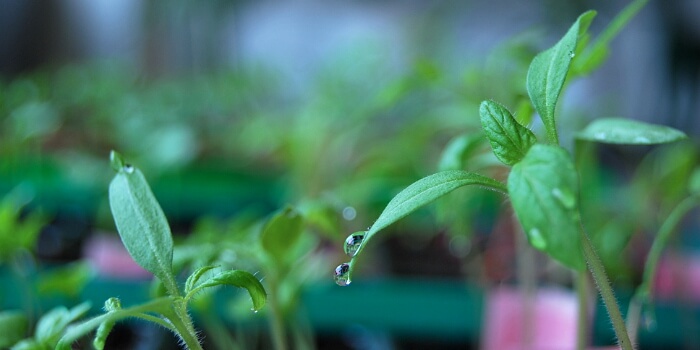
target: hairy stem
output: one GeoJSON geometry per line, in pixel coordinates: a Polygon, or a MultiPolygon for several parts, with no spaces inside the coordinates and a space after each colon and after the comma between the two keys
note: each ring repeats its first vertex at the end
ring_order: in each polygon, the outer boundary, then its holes
{"type": "Polygon", "coordinates": [[[591,243],[589,238],[582,225],[580,231],[583,251],[588,267],[590,271],[602,298],[607,311],[620,346],[624,350],[634,350],[631,342],[623,319],[611,286],[609,282],[604,268],[591,243]]]}
{"type": "Polygon", "coordinates": [[[186,304],[183,299],[178,297],[179,298],[173,298],[172,313],[169,318],[176,329],[178,334],[189,350],[203,350],[196,333],[192,320],[187,311],[186,304]]]}
{"type": "Polygon", "coordinates": [[[580,271],[575,271],[576,276],[575,281],[578,298],[578,310],[577,333],[577,350],[585,350],[588,344],[588,324],[589,320],[588,315],[588,304],[590,284],[587,271],[584,270],[580,271]]]}

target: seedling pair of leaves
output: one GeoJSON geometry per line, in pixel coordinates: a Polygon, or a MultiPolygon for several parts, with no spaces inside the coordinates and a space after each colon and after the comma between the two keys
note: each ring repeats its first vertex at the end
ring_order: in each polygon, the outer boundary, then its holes
{"type": "Polygon", "coordinates": [[[118,153],[112,151],[111,158],[112,166],[117,172],[109,187],[109,198],[113,216],[123,244],[136,263],[156,276],[162,283],[168,296],[153,299],[143,304],[122,309],[119,299],[111,298],[105,302],[105,313],[86,321],[68,326],[57,344],[57,349],[70,349],[70,343],[97,329],[93,344],[98,349],[104,348],[105,340],[115,323],[126,318],[137,318],[158,324],[175,333],[188,349],[201,349],[193,323],[188,313],[188,304],[195,295],[205,289],[223,285],[228,285],[246,289],[250,295],[253,305],[253,310],[259,310],[265,305],[266,292],[259,280],[250,273],[239,270],[222,271],[211,274],[217,268],[213,266],[204,266],[194,271],[186,280],[182,294],[176,280],[172,265],[173,253],[173,242],[171,232],[163,212],[151,191],[142,173],[135,167],[125,164],[118,153]]]}
{"type": "MultiPolygon", "coordinates": [[[[525,232],[531,245],[568,267],[580,271],[588,264],[596,280],[611,317],[620,345],[631,350],[631,344],[604,271],[584,230],[579,212],[579,184],[578,173],[570,153],[559,146],[556,118],[556,106],[567,79],[574,75],[589,72],[603,62],[600,58],[611,37],[603,36],[591,49],[587,49],[588,37],[587,30],[596,12],[588,11],[581,15],[562,38],[552,47],[535,56],[528,70],[526,86],[531,101],[545,128],[547,143],[542,143],[528,127],[519,123],[506,107],[494,101],[483,101],[480,107],[481,124],[495,156],[505,165],[512,167],[506,184],[485,176],[460,170],[444,171],[424,178],[409,186],[392,199],[374,224],[366,232],[353,234],[346,240],[346,250],[353,258],[350,263],[340,265],[335,270],[336,282],[341,285],[349,284],[356,259],[369,241],[377,232],[421,207],[462,186],[474,185],[497,191],[509,196],[515,213],[525,232]],[[576,70],[570,69],[578,56],[576,70]]],[[[646,145],[673,142],[687,137],[681,132],[671,128],[618,118],[597,119],[576,136],[578,140],[608,143],[646,145]]],[[[637,1],[624,10],[612,24],[618,27],[631,18],[645,1],[637,1]]]]}

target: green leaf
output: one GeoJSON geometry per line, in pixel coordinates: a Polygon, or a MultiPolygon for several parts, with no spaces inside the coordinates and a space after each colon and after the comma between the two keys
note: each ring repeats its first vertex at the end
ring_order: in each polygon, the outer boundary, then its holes
{"type": "Polygon", "coordinates": [[[605,61],[608,56],[610,43],[618,34],[646,4],[649,0],[636,0],[628,5],[617,15],[600,35],[590,48],[584,51],[574,59],[572,71],[577,75],[584,75],[588,74],[599,67],[605,61]]]}
{"type": "MultiPolygon", "coordinates": [[[[130,165],[123,165],[109,185],[109,195],[110,205],[115,222],[122,241],[127,250],[137,264],[152,273],[163,282],[169,292],[173,295],[178,295],[178,290],[172,270],[173,243],[170,228],[163,212],[141,171],[130,165]]],[[[113,159],[120,158],[113,155],[113,159]]]]}
{"type": "Polygon", "coordinates": [[[627,119],[619,118],[607,118],[603,119],[597,119],[576,135],[577,139],[612,144],[649,145],[673,142],[688,138],[684,133],[674,128],[627,119]]]}
{"type": "Polygon", "coordinates": [[[37,282],[37,291],[41,294],[60,293],[72,297],[78,297],[80,293],[93,275],[93,271],[90,265],[86,262],[78,262],[55,268],[42,275],[37,282]]]}
{"type": "Polygon", "coordinates": [[[587,11],[581,15],[556,45],[538,54],[533,60],[528,70],[526,83],[528,94],[536,110],[543,122],[550,142],[558,144],[558,138],[555,120],[555,109],[566,79],[572,59],[575,55],[575,51],[577,47],[578,38],[585,33],[596,13],[595,11],[587,11]]]}
{"type": "Polygon", "coordinates": [[[582,269],[584,265],[579,232],[580,220],[578,209],[578,176],[572,160],[567,151],[558,146],[538,144],[532,147],[523,160],[513,167],[508,179],[508,190],[514,210],[532,246],[544,252],[561,263],[573,269],[582,269]]]}
{"type": "Polygon", "coordinates": [[[482,133],[476,134],[465,134],[454,138],[448,143],[443,152],[440,159],[438,168],[440,171],[453,170],[458,170],[464,168],[464,164],[469,157],[482,143],[484,139],[482,133]]]}
{"type": "Polygon", "coordinates": [[[198,286],[193,291],[193,293],[201,289],[211,287],[222,285],[229,285],[246,289],[251,297],[253,305],[253,310],[257,311],[263,308],[266,302],[267,294],[263,286],[257,278],[248,272],[240,270],[230,270],[218,274],[207,280],[198,286]]]}
{"type": "Polygon", "coordinates": [[[192,273],[187,279],[185,285],[185,293],[186,295],[190,293],[194,288],[201,277],[207,272],[215,268],[215,266],[204,266],[199,268],[192,273]]]}
{"type": "Polygon", "coordinates": [[[537,142],[535,135],[527,128],[519,124],[508,110],[502,105],[493,101],[483,101],[480,106],[480,113],[482,126],[487,138],[489,141],[497,158],[506,165],[513,166],[523,158],[531,146],[537,142]]]}
{"type": "Polygon", "coordinates": [[[68,325],[82,316],[90,309],[90,302],[85,302],[78,305],[69,310],[65,307],[61,306],[54,308],[40,318],[35,329],[35,340],[41,343],[53,346],[57,343],[61,335],[68,325]]]}
{"type": "Polygon", "coordinates": [[[273,215],[265,225],[262,231],[261,240],[262,245],[265,250],[273,259],[279,263],[283,262],[286,258],[294,245],[298,242],[303,230],[303,218],[298,212],[291,207],[286,207],[273,215]]]}
{"type": "Polygon", "coordinates": [[[5,349],[21,340],[25,337],[28,327],[28,319],[21,311],[2,311],[0,314],[0,348],[5,349]]]}
{"type": "Polygon", "coordinates": [[[375,222],[367,232],[352,261],[354,264],[355,259],[377,232],[383,229],[406,216],[421,207],[426,205],[458,188],[469,185],[475,185],[480,187],[505,193],[506,189],[505,185],[498,181],[485,176],[460,170],[449,170],[430,175],[417,181],[410,185],[399,193],[391,200],[375,222]]]}

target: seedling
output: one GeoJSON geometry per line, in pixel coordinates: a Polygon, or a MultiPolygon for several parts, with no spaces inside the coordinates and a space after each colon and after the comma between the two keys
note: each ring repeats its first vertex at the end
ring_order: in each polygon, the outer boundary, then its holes
{"type": "MultiPolygon", "coordinates": [[[[567,82],[576,77],[591,72],[603,62],[608,50],[607,46],[616,33],[639,11],[646,1],[635,1],[622,12],[593,44],[589,45],[588,27],[597,13],[593,11],[582,13],[558,43],[534,57],[527,73],[527,91],[534,109],[541,118],[546,136],[543,143],[528,126],[519,123],[506,106],[494,101],[483,101],[479,109],[483,131],[497,159],[510,168],[507,184],[480,174],[459,170],[442,171],[419,180],[407,187],[392,199],[376,221],[366,232],[357,232],[350,235],[345,242],[345,250],[352,260],[335,268],[335,282],[342,286],[349,285],[356,262],[369,241],[380,231],[419,208],[463,186],[473,185],[502,193],[507,196],[530,244],[565,266],[583,275],[587,266],[595,281],[609,314],[620,346],[624,349],[632,349],[632,344],[605,272],[582,221],[579,206],[579,176],[571,153],[559,145],[556,112],[557,102],[567,82]]],[[[575,136],[578,140],[631,145],[648,145],[672,142],[686,138],[685,134],[672,128],[619,118],[597,119],[575,136]]],[[[584,348],[585,342],[579,341],[578,348],[584,348]]]]}
{"type": "Polygon", "coordinates": [[[117,173],[109,187],[110,207],[123,244],[136,263],[156,276],[163,285],[167,296],[155,298],[140,305],[123,308],[119,299],[111,298],[106,301],[104,307],[104,314],[74,325],[65,326],[75,319],[74,314],[82,314],[88,309],[84,306],[68,313],[71,317],[61,326],[66,328],[59,339],[53,335],[44,342],[51,347],[54,342],[57,349],[69,349],[73,342],[95,330],[94,347],[103,350],[106,339],[115,323],[128,318],[136,318],[155,323],[175,333],[187,349],[202,349],[193,323],[188,311],[188,304],[200,291],[222,285],[228,285],[246,289],[251,297],[254,311],[260,310],[266,303],[266,292],[259,280],[250,273],[239,270],[216,271],[216,266],[203,266],[193,272],[187,279],[182,292],[178,284],[172,267],[173,253],[173,243],[170,229],[163,212],[151,191],[141,171],[135,167],[125,163],[119,153],[111,152],[111,165],[117,173]]]}

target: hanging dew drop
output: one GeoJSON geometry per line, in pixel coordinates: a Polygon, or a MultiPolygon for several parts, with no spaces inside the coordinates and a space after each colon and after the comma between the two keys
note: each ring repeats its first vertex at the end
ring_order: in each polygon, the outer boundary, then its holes
{"type": "Polygon", "coordinates": [[[334,272],[334,279],[336,284],[340,286],[346,286],[350,284],[351,283],[349,271],[350,271],[350,265],[347,263],[343,263],[336,267],[335,271],[334,272]]]}
{"type": "Polygon", "coordinates": [[[366,231],[359,231],[349,235],[345,241],[344,250],[347,255],[351,257],[355,256],[364,239],[366,231]]]}
{"type": "Polygon", "coordinates": [[[540,230],[536,228],[532,229],[528,231],[528,236],[529,240],[533,247],[534,247],[540,250],[544,250],[545,249],[547,245],[545,240],[540,230]]]}
{"type": "Polygon", "coordinates": [[[569,56],[570,58],[574,58],[575,56],[575,52],[573,51],[569,51],[569,56]]]}
{"type": "Polygon", "coordinates": [[[129,164],[125,164],[123,168],[123,171],[124,169],[125,173],[130,174],[134,172],[134,168],[133,166],[129,164]]]}

